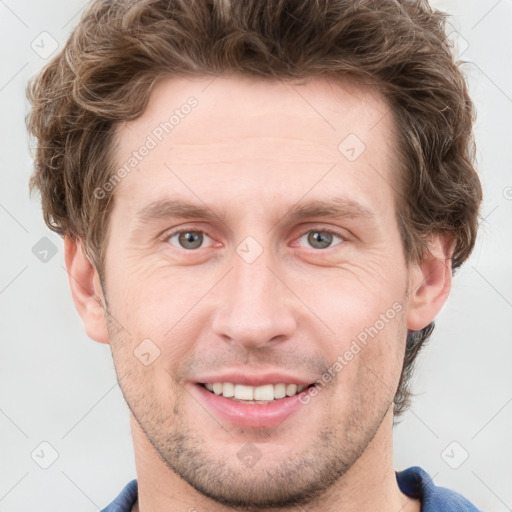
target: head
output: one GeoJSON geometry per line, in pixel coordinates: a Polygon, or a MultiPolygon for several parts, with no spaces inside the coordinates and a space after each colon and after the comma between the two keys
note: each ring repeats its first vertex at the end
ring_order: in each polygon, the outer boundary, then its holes
{"type": "Polygon", "coordinates": [[[202,493],[229,504],[242,506],[259,498],[262,504],[297,503],[322,491],[357,462],[384,422],[403,413],[410,402],[409,382],[415,358],[433,330],[433,321],[448,296],[452,273],[468,258],[475,243],[481,189],[473,164],[473,108],[463,76],[445,44],[444,15],[421,2],[344,1],[308,2],[173,1],[93,2],[61,51],[30,84],[28,94],[33,106],[28,125],[38,142],[31,187],[40,189],[46,224],[65,238],[66,260],[75,302],[90,338],[110,344],[120,386],[137,423],[164,463],[202,493]],[[258,374],[276,371],[317,387],[302,392],[303,407],[276,425],[234,424],[201,406],[205,390],[199,385],[221,373],[243,371],[258,374]],[[239,452],[248,442],[257,444],[261,462],[244,469],[239,452]]]}

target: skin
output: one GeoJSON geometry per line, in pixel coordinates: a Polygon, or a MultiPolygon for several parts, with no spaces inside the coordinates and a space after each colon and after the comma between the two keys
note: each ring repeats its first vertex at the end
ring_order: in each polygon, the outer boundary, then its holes
{"type": "Polygon", "coordinates": [[[434,319],[448,296],[451,283],[449,238],[434,235],[421,263],[407,264],[396,219],[395,150],[392,115],[377,91],[315,78],[299,84],[227,76],[214,79],[164,79],[155,86],[146,110],[139,119],[119,126],[115,158],[120,167],[168,115],[193,95],[199,104],[116,186],[107,242],[103,289],[97,271],[84,254],[82,243],[65,238],[66,261],[74,300],[90,338],[110,345],[120,386],[130,409],[140,498],[133,510],[240,510],[377,511],[420,510],[420,502],[403,496],[396,483],[392,452],[392,404],[402,366],[407,329],[421,329],[434,319]],[[350,348],[353,339],[398,303],[401,309],[310,402],[275,428],[242,428],[222,421],[192,395],[190,386],[207,373],[239,369],[257,373],[279,369],[313,382],[350,348]],[[166,218],[140,223],[136,213],[154,200],[172,197],[205,206],[220,216],[213,220],[166,218]],[[309,217],[295,221],[286,215],[292,206],[314,199],[323,201],[340,196],[369,209],[370,216],[309,217]],[[352,163],[337,148],[347,134],[355,134],[367,147],[352,163]],[[161,354],[147,367],[132,354],[142,340],[150,338],[161,354]],[[248,264],[235,250],[248,235],[255,239],[263,251],[256,260],[248,264]],[[249,469],[236,455],[246,443],[254,443],[262,458],[249,469]],[[200,247],[193,249],[171,231],[177,228],[198,231],[200,247]],[[329,241],[321,248],[312,236],[319,231],[329,241]],[[331,239],[324,229],[337,233],[331,239]]]}

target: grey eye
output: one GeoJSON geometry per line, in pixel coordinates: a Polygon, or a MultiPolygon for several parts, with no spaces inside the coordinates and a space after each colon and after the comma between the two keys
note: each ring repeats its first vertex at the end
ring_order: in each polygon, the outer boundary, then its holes
{"type": "Polygon", "coordinates": [[[334,233],[328,231],[320,230],[312,230],[302,236],[307,236],[307,243],[315,249],[324,249],[330,247],[332,244],[334,239],[340,239],[338,240],[343,241],[339,236],[334,233]]]}
{"type": "Polygon", "coordinates": [[[179,245],[178,247],[189,250],[200,248],[204,240],[205,236],[203,232],[199,231],[186,230],[186,231],[177,232],[169,237],[169,241],[177,237],[179,245]]]}

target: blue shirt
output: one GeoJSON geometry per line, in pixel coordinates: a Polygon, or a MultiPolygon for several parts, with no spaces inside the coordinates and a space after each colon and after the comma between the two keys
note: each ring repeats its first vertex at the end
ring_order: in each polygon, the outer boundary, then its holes
{"type": "MultiPolygon", "coordinates": [[[[400,472],[396,472],[397,483],[401,491],[406,495],[412,498],[418,498],[421,502],[421,512],[481,512],[465,498],[459,494],[449,489],[435,485],[429,475],[420,467],[414,466],[400,472]]],[[[100,512],[130,512],[138,496],[137,480],[135,479],[127,484],[116,499],[100,512]]]]}

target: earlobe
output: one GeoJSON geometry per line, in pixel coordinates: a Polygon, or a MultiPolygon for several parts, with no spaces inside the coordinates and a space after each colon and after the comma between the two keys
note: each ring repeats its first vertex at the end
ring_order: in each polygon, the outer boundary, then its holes
{"type": "Polygon", "coordinates": [[[92,339],[101,343],[107,343],[109,342],[104,305],[105,303],[100,283],[99,276],[97,271],[85,253],[81,241],[77,241],[73,240],[69,237],[65,237],[64,241],[65,261],[68,274],[71,291],[75,306],[82,320],[87,335],[92,339]]]}
{"type": "Polygon", "coordinates": [[[431,237],[431,242],[424,253],[422,262],[413,265],[409,277],[409,295],[407,319],[407,326],[409,330],[421,330],[434,320],[447,300],[451,288],[452,272],[451,259],[453,251],[453,238],[447,234],[436,234],[431,237]]]}

